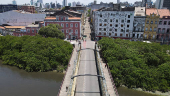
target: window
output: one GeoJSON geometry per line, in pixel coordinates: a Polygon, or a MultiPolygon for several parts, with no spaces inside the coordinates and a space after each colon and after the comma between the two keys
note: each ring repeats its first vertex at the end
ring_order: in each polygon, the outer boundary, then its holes
{"type": "Polygon", "coordinates": [[[78,24],[75,24],[75,27],[78,27],[78,24]]]}
{"type": "Polygon", "coordinates": [[[106,35],[105,31],[104,34],[105,35],[106,35]]]}
{"type": "Polygon", "coordinates": [[[130,20],[127,20],[127,23],[130,23],[130,20]]]}
{"type": "Polygon", "coordinates": [[[104,19],[104,22],[107,22],[107,19],[104,19]]]}
{"type": "Polygon", "coordinates": [[[32,33],[34,33],[34,29],[32,29],[32,33]]]}
{"type": "Polygon", "coordinates": [[[129,25],[126,26],[129,28],[129,25]]]}
{"type": "Polygon", "coordinates": [[[101,32],[99,32],[99,35],[101,35],[101,32]]]}
{"type": "Polygon", "coordinates": [[[149,20],[147,20],[147,24],[149,24],[149,20]]]}
{"type": "Polygon", "coordinates": [[[70,24],[70,27],[73,27],[73,24],[70,24]]]}
{"type": "Polygon", "coordinates": [[[155,21],[155,24],[157,24],[157,21],[155,21]]]}
{"type": "Polygon", "coordinates": [[[112,27],[112,24],[110,24],[110,27],[112,27]]]}
{"type": "Polygon", "coordinates": [[[118,24],[116,24],[115,27],[118,27],[118,24]]]}
{"type": "Polygon", "coordinates": [[[162,21],[159,21],[159,25],[162,25],[162,21]]]}
{"type": "Polygon", "coordinates": [[[147,31],[148,29],[149,28],[144,29],[147,31]]]}
{"type": "Polygon", "coordinates": [[[151,19],[151,24],[153,24],[153,21],[151,19]]]}
{"type": "Polygon", "coordinates": [[[121,27],[123,27],[123,24],[121,24],[121,27]]]}
{"type": "Polygon", "coordinates": [[[102,26],[102,23],[100,23],[99,26],[102,26]]]}
{"type": "Polygon", "coordinates": [[[115,36],[117,36],[117,33],[115,33],[115,36]]]}
{"type": "Polygon", "coordinates": [[[169,20],[168,25],[170,25],[170,21],[169,20]]]}
{"type": "Polygon", "coordinates": [[[128,18],[130,18],[130,15],[128,15],[128,18]]]}
{"type": "Polygon", "coordinates": [[[165,32],[165,28],[163,28],[162,30],[163,34],[165,32]]]}
{"type": "Polygon", "coordinates": [[[68,23],[67,22],[66,27],[68,27],[68,23]]]}
{"type": "Polygon", "coordinates": [[[161,32],[161,28],[158,28],[158,32],[161,32]]]}
{"type": "Polygon", "coordinates": [[[61,31],[64,33],[64,30],[61,31]]]}
{"type": "Polygon", "coordinates": [[[156,29],[158,28],[154,28],[154,31],[158,30],[156,29]]]}
{"type": "Polygon", "coordinates": [[[66,33],[68,33],[68,30],[66,30],[66,33]]]}
{"type": "Polygon", "coordinates": [[[102,28],[99,28],[99,31],[102,31],[102,28]]]}
{"type": "Polygon", "coordinates": [[[152,31],[152,28],[150,28],[150,31],[152,31]]]}
{"type": "Polygon", "coordinates": [[[126,37],[128,37],[128,34],[126,34],[126,37]]]}
{"type": "Polygon", "coordinates": [[[109,30],[110,31],[112,31],[111,27],[109,30]]]}
{"type": "Polygon", "coordinates": [[[99,18],[99,22],[102,22],[101,18],[100,20],[99,18]]]}
{"type": "Polygon", "coordinates": [[[106,31],[106,28],[104,28],[104,31],[106,31]]]}
{"type": "Polygon", "coordinates": [[[111,33],[109,33],[109,36],[111,36],[111,33]]]}
{"type": "Polygon", "coordinates": [[[121,20],[121,23],[124,23],[124,20],[121,20]]]}
{"type": "Polygon", "coordinates": [[[110,19],[110,22],[112,22],[112,19],[110,19]]]}
{"type": "Polygon", "coordinates": [[[167,23],[167,21],[164,21],[164,25],[168,24],[167,23]]]}
{"type": "Polygon", "coordinates": [[[75,33],[78,34],[78,30],[75,30],[75,33]]]}
{"type": "Polygon", "coordinates": [[[102,17],[102,14],[100,14],[100,17],[102,17]]]}
{"type": "Polygon", "coordinates": [[[59,17],[56,18],[58,22],[59,18],[59,17]]]}
{"type": "Polygon", "coordinates": [[[63,17],[61,17],[61,21],[63,21],[63,17]]]}
{"type": "Polygon", "coordinates": [[[129,32],[129,29],[127,29],[126,32],[129,32]]]}
{"type": "Polygon", "coordinates": [[[117,29],[115,29],[115,32],[117,32],[117,29]]]}
{"type": "Polygon", "coordinates": [[[122,30],[121,28],[121,32],[124,32],[123,28],[122,30]]]}
{"type": "Polygon", "coordinates": [[[36,33],[38,33],[38,29],[36,29],[36,33]]]}
{"type": "Polygon", "coordinates": [[[120,38],[121,37],[124,35],[120,34],[120,38]]]}
{"type": "Polygon", "coordinates": [[[64,27],[64,24],[61,24],[61,27],[64,27]]]}
{"type": "Polygon", "coordinates": [[[107,26],[107,24],[104,24],[104,26],[107,26]]]}
{"type": "Polygon", "coordinates": [[[116,19],[116,22],[118,22],[118,19],[116,19]]]}
{"type": "Polygon", "coordinates": [[[30,29],[27,29],[27,32],[30,33],[30,29]]]}
{"type": "Polygon", "coordinates": [[[71,29],[70,31],[72,34],[73,30],[73,29],[71,29]]]}
{"type": "Polygon", "coordinates": [[[169,33],[170,31],[169,27],[167,30],[167,33],[169,33]]]}

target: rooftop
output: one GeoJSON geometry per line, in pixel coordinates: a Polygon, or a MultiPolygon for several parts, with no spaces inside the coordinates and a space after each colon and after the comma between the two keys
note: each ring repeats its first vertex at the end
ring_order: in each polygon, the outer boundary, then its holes
{"type": "Polygon", "coordinates": [[[35,24],[30,24],[32,25],[28,25],[25,27],[39,27],[39,24],[33,25],[35,24]]]}
{"type": "Polygon", "coordinates": [[[134,16],[145,16],[145,7],[135,7],[135,12],[134,16]]]}
{"type": "Polygon", "coordinates": [[[7,29],[21,29],[26,27],[24,26],[4,26],[6,30],[7,29]]]}
{"type": "Polygon", "coordinates": [[[170,11],[167,9],[162,9],[150,8],[151,9],[146,9],[146,15],[149,15],[155,13],[153,14],[160,15],[160,18],[163,18],[163,16],[170,16],[170,11]]]}
{"type": "MultiPolygon", "coordinates": [[[[68,17],[68,20],[81,20],[81,18],[77,17],[68,17]]],[[[56,20],[56,17],[46,17],[45,20],[56,20]]]]}

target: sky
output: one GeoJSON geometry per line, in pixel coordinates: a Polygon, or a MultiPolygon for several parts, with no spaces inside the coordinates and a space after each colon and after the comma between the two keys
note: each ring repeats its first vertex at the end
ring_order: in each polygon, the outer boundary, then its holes
{"type": "MultiPolygon", "coordinates": [[[[79,1],[79,2],[84,4],[85,5],[89,4],[91,2],[95,0],[68,0],[67,1],[67,3],[70,3],[71,1],[71,3],[75,1],[76,2],[78,2],[79,1]]],[[[56,1],[61,4],[62,4],[62,0],[43,0],[44,5],[46,3],[54,2],[55,4],[56,1]]],[[[27,3],[30,3],[30,0],[14,0],[18,2],[16,3],[19,5],[27,3]]],[[[107,3],[106,2],[108,3],[111,2],[115,3],[118,1],[116,0],[97,0],[97,3],[100,3],[102,1],[103,3],[107,3]]],[[[12,4],[12,2],[13,0],[0,0],[0,4],[12,4]]],[[[136,1],[143,1],[141,0],[119,0],[122,2],[128,1],[130,3],[134,3],[136,1]]],[[[154,2],[157,0],[152,0],[154,2]]],[[[36,1],[38,0],[33,0],[36,1]]]]}

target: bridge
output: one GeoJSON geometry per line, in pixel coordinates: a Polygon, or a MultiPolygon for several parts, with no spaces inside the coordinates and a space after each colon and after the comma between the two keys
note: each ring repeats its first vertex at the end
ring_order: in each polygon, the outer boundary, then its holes
{"type": "MultiPolygon", "coordinates": [[[[105,68],[105,63],[101,60],[99,52],[97,46],[94,41],[90,41],[88,38],[87,41],[81,41],[81,45],[76,42],[75,47],[73,51],[72,56],[69,62],[69,66],[68,67],[62,83],[60,89],[58,93],[58,96],[119,96],[116,88],[111,74],[109,68],[105,68]]],[[[90,31],[89,27],[85,28],[85,29],[87,33],[85,33],[87,36],[88,37],[90,31]]],[[[76,41],[71,41],[74,42],[76,41]]]]}

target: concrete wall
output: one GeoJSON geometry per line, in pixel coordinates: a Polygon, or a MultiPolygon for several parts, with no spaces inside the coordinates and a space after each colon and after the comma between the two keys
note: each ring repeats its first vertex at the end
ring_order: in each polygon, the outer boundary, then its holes
{"type": "Polygon", "coordinates": [[[31,14],[23,13],[19,13],[15,11],[10,11],[2,13],[0,15],[0,25],[5,24],[7,24],[13,26],[24,26],[29,25],[33,23],[35,23],[35,21],[44,21],[44,20],[46,16],[46,14],[31,14]]]}

